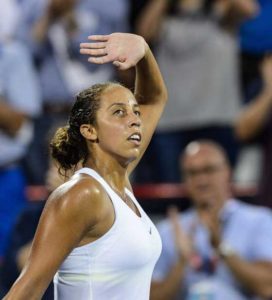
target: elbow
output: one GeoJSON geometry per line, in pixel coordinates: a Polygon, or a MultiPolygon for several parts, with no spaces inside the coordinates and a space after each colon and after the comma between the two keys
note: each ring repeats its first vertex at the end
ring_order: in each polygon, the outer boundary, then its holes
{"type": "Polygon", "coordinates": [[[153,99],[156,99],[156,103],[157,102],[164,104],[168,101],[168,91],[163,80],[162,80],[161,84],[160,84],[156,87],[153,90],[153,99]]]}
{"type": "Polygon", "coordinates": [[[168,94],[166,89],[162,89],[162,91],[156,96],[158,97],[154,97],[157,99],[158,103],[159,103],[163,106],[165,106],[168,100],[168,94]]]}
{"type": "Polygon", "coordinates": [[[243,128],[234,128],[234,132],[236,137],[239,141],[243,142],[247,141],[248,138],[246,133],[244,129],[243,131],[243,128]]]}
{"type": "Polygon", "coordinates": [[[163,88],[161,93],[161,97],[164,103],[165,101],[165,104],[168,100],[168,92],[166,86],[163,87],[165,88],[163,88]]]}

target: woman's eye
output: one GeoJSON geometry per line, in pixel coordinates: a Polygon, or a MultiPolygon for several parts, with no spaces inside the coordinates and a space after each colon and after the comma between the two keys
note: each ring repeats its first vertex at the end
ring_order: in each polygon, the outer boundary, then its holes
{"type": "Polygon", "coordinates": [[[134,115],[141,116],[141,112],[139,111],[135,111],[134,113],[136,114],[134,115]]]}
{"type": "Polygon", "coordinates": [[[124,115],[124,111],[120,109],[119,109],[115,111],[114,114],[115,115],[121,116],[124,115]]]}

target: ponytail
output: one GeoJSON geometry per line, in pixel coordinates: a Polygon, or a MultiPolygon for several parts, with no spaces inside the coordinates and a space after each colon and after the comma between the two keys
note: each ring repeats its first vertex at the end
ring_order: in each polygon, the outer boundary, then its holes
{"type": "Polygon", "coordinates": [[[81,160],[85,161],[88,156],[88,150],[86,142],[84,138],[80,133],[79,129],[68,126],[66,126],[58,129],[55,134],[50,144],[51,154],[53,158],[57,161],[60,166],[60,169],[66,171],[75,167],[81,160]]]}

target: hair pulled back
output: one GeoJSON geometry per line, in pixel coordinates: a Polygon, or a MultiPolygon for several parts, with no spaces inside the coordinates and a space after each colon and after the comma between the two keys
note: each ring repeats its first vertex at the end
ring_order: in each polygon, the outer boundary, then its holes
{"type": "Polygon", "coordinates": [[[66,171],[76,166],[80,161],[85,162],[90,154],[87,145],[86,139],[81,135],[80,128],[81,124],[87,124],[96,125],[96,113],[100,106],[100,99],[103,92],[109,87],[117,84],[109,82],[100,84],[96,84],[76,95],[76,100],[71,110],[67,126],[62,127],[57,130],[50,144],[51,156],[59,163],[60,169],[66,171]]]}

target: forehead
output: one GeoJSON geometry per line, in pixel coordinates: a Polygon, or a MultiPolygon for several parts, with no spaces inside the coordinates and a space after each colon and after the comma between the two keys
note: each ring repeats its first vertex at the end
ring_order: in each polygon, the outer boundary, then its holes
{"type": "Polygon", "coordinates": [[[128,89],[124,87],[116,85],[117,86],[112,86],[106,89],[101,96],[101,108],[107,108],[111,106],[116,103],[120,104],[129,105],[134,105],[138,104],[132,92],[128,89]]]}
{"type": "Polygon", "coordinates": [[[217,149],[211,146],[200,145],[194,149],[187,149],[187,150],[183,157],[182,164],[184,168],[192,167],[200,165],[213,165],[217,164],[224,163],[225,159],[223,154],[217,149]]]}

